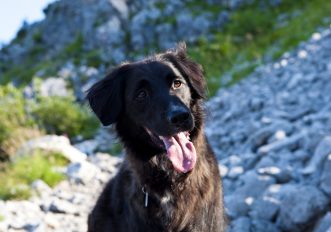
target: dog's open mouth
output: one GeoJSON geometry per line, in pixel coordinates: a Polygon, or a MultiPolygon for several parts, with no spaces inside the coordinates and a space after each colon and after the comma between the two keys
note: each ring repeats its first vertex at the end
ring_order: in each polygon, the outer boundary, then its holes
{"type": "Polygon", "coordinates": [[[172,136],[157,136],[150,131],[146,127],[146,130],[151,137],[154,142],[158,144],[162,141],[164,145],[167,152],[167,156],[171,162],[174,168],[179,172],[185,173],[190,171],[195,167],[197,157],[195,148],[193,144],[190,140],[189,133],[187,132],[180,132],[172,136]]]}

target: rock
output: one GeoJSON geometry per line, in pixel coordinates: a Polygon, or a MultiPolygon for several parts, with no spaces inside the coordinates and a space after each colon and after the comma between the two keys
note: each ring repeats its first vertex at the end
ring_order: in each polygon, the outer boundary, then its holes
{"type": "Polygon", "coordinates": [[[74,144],[75,149],[76,148],[83,153],[88,155],[92,155],[97,148],[98,144],[99,143],[95,140],[86,140],[80,143],[74,144]]]}
{"type": "Polygon", "coordinates": [[[4,227],[6,229],[3,231],[13,231],[10,229],[21,231],[41,231],[37,229],[42,229],[42,212],[37,204],[26,200],[24,201],[7,201],[3,206],[5,207],[0,207],[0,215],[2,215],[4,219],[3,223],[0,219],[0,228],[4,227]]]}
{"type": "MultiPolygon", "coordinates": [[[[242,156],[244,170],[249,170],[254,168],[260,160],[261,158],[261,157],[256,155],[252,153],[248,153],[243,155],[242,156]]],[[[266,158],[265,156],[264,158],[266,158]]],[[[271,163],[273,163],[272,161],[271,163]]]]}
{"type": "Polygon", "coordinates": [[[326,161],[325,161],[323,170],[322,175],[320,181],[320,187],[329,197],[331,200],[331,154],[329,154],[326,161]]]}
{"type": "Polygon", "coordinates": [[[275,183],[275,179],[269,176],[263,175],[258,175],[253,171],[247,171],[245,175],[241,176],[240,180],[243,181],[243,185],[237,188],[236,193],[245,198],[250,197],[256,198],[262,194],[269,186],[275,183]]]}
{"type": "Polygon", "coordinates": [[[65,80],[61,78],[57,78],[53,77],[51,78],[49,78],[41,82],[40,88],[40,92],[41,96],[47,97],[52,96],[57,96],[64,97],[69,96],[69,93],[67,89],[67,84],[65,80]]]}
{"type": "Polygon", "coordinates": [[[263,175],[269,175],[275,178],[278,183],[284,183],[288,182],[291,178],[291,173],[290,171],[286,169],[282,169],[278,167],[274,166],[268,166],[270,167],[259,168],[257,171],[258,174],[263,175]]]}
{"type": "Polygon", "coordinates": [[[22,145],[20,149],[18,150],[17,155],[19,156],[31,153],[34,150],[38,149],[42,149],[47,151],[58,152],[64,155],[65,158],[72,162],[78,162],[86,160],[86,154],[83,153],[74,147],[70,145],[70,142],[68,138],[64,136],[51,135],[47,135],[42,137],[31,140],[22,145]]]}
{"type": "Polygon", "coordinates": [[[278,230],[278,227],[269,221],[263,220],[253,220],[252,223],[252,227],[251,231],[258,232],[281,232],[279,228],[278,230]]]}
{"type": "Polygon", "coordinates": [[[39,179],[40,180],[35,180],[31,185],[32,189],[33,189],[39,193],[41,195],[50,195],[50,194],[52,190],[44,181],[39,179]]]}
{"type": "Polygon", "coordinates": [[[119,11],[121,16],[124,18],[127,18],[129,14],[129,11],[128,6],[126,2],[121,0],[110,0],[111,3],[117,11],[119,11]]]}
{"type": "Polygon", "coordinates": [[[282,140],[276,141],[270,144],[265,145],[259,148],[257,152],[261,155],[266,154],[272,152],[278,151],[282,149],[294,149],[298,147],[300,142],[304,137],[305,135],[302,133],[298,133],[300,134],[297,134],[287,138],[285,138],[282,140]]]}
{"type": "Polygon", "coordinates": [[[88,162],[84,161],[85,162],[76,162],[72,163],[68,166],[66,174],[70,180],[79,183],[86,184],[92,180],[94,178],[100,173],[100,169],[94,165],[88,162]]]}
{"type": "Polygon", "coordinates": [[[49,211],[56,213],[71,214],[79,214],[76,207],[72,204],[67,201],[58,199],[55,198],[51,203],[49,207],[49,211]]]}
{"type": "Polygon", "coordinates": [[[280,130],[284,131],[285,134],[288,134],[292,132],[293,128],[293,126],[289,123],[285,121],[279,121],[263,128],[257,131],[253,134],[251,136],[248,141],[248,143],[251,147],[252,150],[255,151],[260,147],[268,142],[269,138],[280,130]]]}
{"type": "Polygon", "coordinates": [[[329,201],[323,193],[315,187],[295,184],[286,184],[275,190],[269,190],[266,194],[266,196],[274,198],[280,202],[280,207],[279,214],[277,218],[277,225],[282,229],[288,231],[302,231],[305,225],[325,210],[328,206],[329,201]]]}
{"type": "Polygon", "coordinates": [[[245,232],[250,231],[251,225],[251,220],[247,217],[241,217],[231,222],[231,227],[230,232],[245,232]]]}
{"type": "Polygon", "coordinates": [[[311,160],[310,161],[308,166],[302,170],[302,173],[305,174],[311,174],[318,171],[322,169],[323,162],[330,153],[331,155],[331,136],[327,136],[319,143],[317,147],[311,160]]]}
{"type": "Polygon", "coordinates": [[[229,169],[227,168],[228,167],[222,164],[220,164],[218,165],[221,176],[224,177],[228,174],[229,169]]]}
{"type": "Polygon", "coordinates": [[[107,173],[115,174],[116,173],[118,168],[122,162],[123,160],[123,158],[122,157],[114,156],[111,155],[106,153],[101,153],[99,152],[89,157],[89,161],[93,164],[99,168],[104,172],[109,172],[107,173]]]}
{"type": "Polygon", "coordinates": [[[113,149],[114,144],[119,143],[118,139],[115,132],[113,128],[107,128],[101,127],[97,132],[96,137],[95,135],[95,140],[97,143],[97,150],[101,152],[108,152],[113,149]]]}
{"type": "Polygon", "coordinates": [[[263,156],[261,160],[256,164],[255,168],[258,169],[269,167],[274,165],[275,163],[275,161],[269,156],[263,156]]]}
{"type": "Polygon", "coordinates": [[[225,204],[225,209],[226,213],[230,218],[234,219],[239,217],[248,215],[249,207],[250,206],[246,203],[244,198],[238,194],[235,194],[231,195],[225,196],[224,200],[225,204]]]}
{"type": "Polygon", "coordinates": [[[228,175],[229,178],[236,178],[240,176],[240,175],[244,173],[244,168],[240,166],[236,166],[234,167],[233,167],[229,170],[228,175]]]}
{"type": "Polygon", "coordinates": [[[269,221],[273,221],[273,220],[278,212],[280,206],[280,202],[276,199],[271,197],[263,197],[262,199],[258,199],[253,202],[252,206],[252,210],[249,214],[252,218],[261,219],[269,221]]]}
{"type": "Polygon", "coordinates": [[[330,211],[322,218],[321,219],[317,224],[313,231],[314,232],[329,232],[327,231],[331,230],[331,213],[330,211]]]}

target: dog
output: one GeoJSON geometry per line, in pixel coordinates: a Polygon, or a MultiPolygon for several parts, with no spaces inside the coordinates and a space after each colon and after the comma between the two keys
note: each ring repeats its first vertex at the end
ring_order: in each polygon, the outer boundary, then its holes
{"type": "Polygon", "coordinates": [[[126,153],[124,160],[116,176],[106,185],[88,219],[88,232],[95,232],[224,232],[225,224],[221,179],[216,158],[204,134],[204,116],[203,101],[205,97],[206,84],[201,65],[194,62],[187,55],[185,43],[179,43],[176,48],[149,57],[141,61],[129,63],[124,63],[116,68],[103,79],[92,86],[86,96],[92,109],[103,125],[114,124],[118,135],[124,146],[126,153]]]}

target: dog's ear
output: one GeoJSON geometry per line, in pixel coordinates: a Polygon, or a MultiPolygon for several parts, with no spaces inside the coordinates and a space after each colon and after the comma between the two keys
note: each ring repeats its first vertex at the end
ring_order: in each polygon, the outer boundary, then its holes
{"type": "Polygon", "coordinates": [[[206,90],[206,82],[203,73],[203,69],[201,65],[191,60],[187,55],[185,42],[180,42],[177,46],[173,53],[175,57],[175,59],[170,59],[170,60],[179,70],[188,80],[193,90],[193,97],[199,99],[205,98],[206,90]]]}
{"type": "Polygon", "coordinates": [[[86,97],[88,101],[90,106],[101,122],[105,127],[117,121],[119,116],[124,108],[124,99],[123,95],[124,89],[123,90],[125,76],[127,75],[128,67],[126,67],[130,65],[124,65],[119,67],[114,70],[103,79],[95,84],[89,89],[86,97]]]}

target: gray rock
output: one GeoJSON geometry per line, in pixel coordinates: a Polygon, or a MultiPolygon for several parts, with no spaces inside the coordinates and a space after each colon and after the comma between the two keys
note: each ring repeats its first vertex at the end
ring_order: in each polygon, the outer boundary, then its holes
{"type": "Polygon", "coordinates": [[[237,194],[233,194],[224,197],[225,207],[226,214],[231,218],[234,219],[239,217],[248,215],[249,207],[249,206],[245,201],[245,200],[241,195],[237,194]]]}
{"type": "Polygon", "coordinates": [[[313,231],[314,232],[326,232],[330,230],[331,230],[331,212],[329,212],[322,218],[321,219],[317,224],[313,231]]]}
{"type": "Polygon", "coordinates": [[[257,131],[250,137],[248,142],[250,145],[253,151],[254,151],[261,146],[266,144],[271,136],[275,134],[278,130],[282,130],[287,134],[291,133],[293,129],[293,126],[289,123],[285,121],[281,121],[274,123],[266,127],[264,127],[257,131]]]}
{"type": "Polygon", "coordinates": [[[120,14],[123,18],[127,18],[129,15],[129,11],[128,6],[126,1],[120,0],[110,0],[111,3],[118,12],[120,12],[120,14]]]}
{"type": "Polygon", "coordinates": [[[258,174],[263,175],[269,175],[275,178],[278,183],[284,183],[288,182],[291,178],[291,172],[287,169],[280,168],[276,166],[268,166],[270,167],[259,168],[257,171],[258,174]]]}
{"type": "Polygon", "coordinates": [[[57,78],[51,77],[53,78],[49,78],[43,81],[42,82],[40,86],[40,92],[41,96],[46,96],[44,97],[53,96],[60,96],[62,97],[69,96],[69,93],[67,89],[67,84],[65,80],[61,78],[57,78]]]}
{"type": "Polygon", "coordinates": [[[304,169],[302,171],[303,174],[311,174],[317,171],[322,169],[323,162],[326,158],[331,152],[331,136],[327,136],[319,143],[314,153],[314,154],[307,167],[304,169]]]}
{"type": "Polygon", "coordinates": [[[258,169],[264,168],[272,166],[274,166],[275,162],[275,160],[269,156],[263,156],[261,160],[256,164],[255,168],[258,169]]]}
{"type": "Polygon", "coordinates": [[[33,189],[39,193],[41,195],[50,195],[50,194],[52,190],[44,181],[39,179],[40,180],[35,180],[31,185],[32,189],[33,189]]]}
{"type": "Polygon", "coordinates": [[[320,181],[320,187],[331,199],[331,154],[329,154],[326,161],[325,161],[323,170],[322,175],[320,181]]]}
{"type": "Polygon", "coordinates": [[[40,149],[44,150],[49,151],[59,152],[61,154],[70,161],[73,162],[78,162],[86,160],[86,154],[83,153],[74,147],[70,145],[70,142],[68,138],[64,136],[51,135],[47,135],[42,137],[31,140],[22,145],[17,152],[18,157],[19,156],[31,153],[33,150],[40,149]]]}
{"type": "Polygon", "coordinates": [[[230,232],[245,232],[250,231],[251,225],[251,220],[247,217],[241,217],[237,219],[232,221],[231,223],[231,227],[230,232]]]}
{"type": "Polygon", "coordinates": [[[253,202],[252,206],[252,210],[249,214],[252,218],[261,219],[269,221],[271,221],[275,218],[277,213],[278,213],[280,205],[280,202],[274,198],[270,197],[263,197],[262,199],[258,199],[253,202]]]}
{"type": "Polygon", "coordinates": [[[233,179],[238,177],[244,173],[244,168],[240,166],[235,166],[231,168],[228,173],[228,177],[233,179]]]}
{"type": "Polygon", "coordinates": [[[92,180],[97,177],[97,175],[102,171],[96,166],[88,162],[84,161],[85,162],[78,162],[72,163],[68,166],[66,174],[70,180],[79,183],[86,184],[92,180]]]}
{"type": "Polygon", "coordinates": [[[309,224],[312,219],[324,211],[328,206],[329,201],[323,193],[315,187],[311,186],[307,186],[295,184],[286,184],[277,189],[271,190],[265,194],[270,197],[274,198],[280,202],[280,209],[279,214],[277,218],[277,224],[281,229],[291,231],[302,231],[305,225],[309,224]]]}
{"type": "Polygon", "coordinates": [[[106,153],[101,153],[99,152],[89,157],[89,161],[93,164],[99,168],[104,172],[108,172],[109,173],[114,174],[116,173],[118,168],[122,162],[123,160],[123,158],[122,157],[114,156],[111,155],[106,153]]]}
{"type": "Polygon", "coordinates": [[[294,149],[298,147],[300,142],[304,138],[305,134],[304,133],[300,133],[290,137],[282,139],[283,140],[276,141],[270,144],[260,147],[257,152],[261,155],[271,153],[269,152],[274,152],[278,151],[282,149],[294,149]]]}
{"type": "Polygon", "coordinates": [[[253,220],[252,223],[252,227],[251,231],[258,232],[281,232],[281,230],[274,224],[269,221],[263,220],[253,220]]]}
{"type": "Polygon", "coordinates": [[[76,207],[72,204],[67,201],[63,200],[60,200],[55,198],[52,202],[49,207],[49,211],[56,213],[69,214],[79,214],[76,207]]]}
{"type": "Polygon", "coordinates": [[[237,188],[236,193],[242,196],[244,196],[244,198],[251,197],[256,198],[260,196],[269,186],[275,183],[275,179],[272,177],[264,175],[258,175],[253,171],[247,171],[245,175],[241,176],[240,180],[243,181],[243,185],[237,188]]]}
{"type": "Polygon", "coordinates": [[[218,165],[220,173],[223,178],[226,177],[229,171],[228,167],[222,164],[220,164],[218,165]]]}
{"type": "Polygon", "coordinates": [[[99,143],[95,140],[91,140],[93,139],[89,140],[86,140],[82,142],[75,144],[74,143],[74,147],[81,151],[83,153],[88,155],[92,155],[97,148],[98,144],[99,143]]]}

